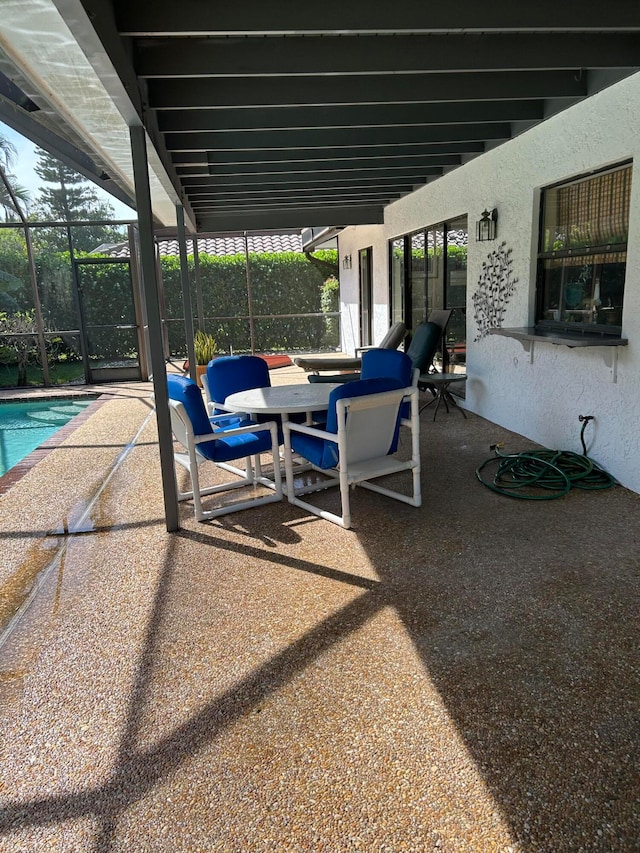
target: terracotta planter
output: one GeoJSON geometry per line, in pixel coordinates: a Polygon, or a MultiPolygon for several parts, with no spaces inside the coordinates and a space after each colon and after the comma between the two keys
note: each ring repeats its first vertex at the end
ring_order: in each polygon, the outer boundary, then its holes
{"type": "Polygon", "coordinates": [[[208,365],[202,365],[196,364],[196,379],[198,387],[202,388],[202,382],[201,377],[206,371],[208,365]]]}

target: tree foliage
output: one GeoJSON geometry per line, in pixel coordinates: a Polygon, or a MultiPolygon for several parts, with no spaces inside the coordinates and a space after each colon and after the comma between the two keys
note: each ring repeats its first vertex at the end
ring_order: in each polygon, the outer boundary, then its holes
{"type": "MultiPolygon", "coordinates": [[[[254,344],[257,352],[312,350],[337,347],[338,341],[326,343],[327,325],[324,317],[275,317],[269,315],[319,314],[323,312],[322,298],[323,278],[320,270],[299,253],[285,252],[269,254],[249,254],[252,311],[254,315],[254,344]]],[[[245,254],[220,257],[200,253],[199,264],[206,331],[210,332],[224,352],[250,352],[251,342],[245,254]]],[[[179,258],[165,256],[161,260],[167,318],[177,321],[169,324],[170,349],[173,354],[182,355],[186,350],[183,319],[179,258]]],[[[193,257],[188,256],[192,286],[191,300],[195,313],[196,299],[193,270],[193,257]]],[[[325,250],[327,261],[336,256],[335,250],[325,250]]]]}
{"type": "Polygon", "coordinates": [[[25,241],[22,230],[1,228],[0,233],[0,311],[12,313],[29,307],[28,270],[25,241]]]}
{"type": "MultiPolygon", "coordinates": [[[[339,312],[339,291],[340,293],[339,280],[334,276],[330,276],[324,283],[321,290],[321,305],[322,311],[328,314],[339,312]]],[[[335,346],[339,341],[339,318],[334,316],[326,317],[326,344],[330,347],[335,346]]]]}
{"type": "MultiPolygon", "coordinates": [[[[62,222],[110,220],[114,218],[114,209],[110,204],[101,202],[95,189],[84,177],[42,149],[36,149],[39,158],[34,171],[46,185],[39,187],[39,196],[34,211],[40,219],[62,222]]],[[[113,230],[103,224],[95,227],[77,228],[74,237],[74,247],[81,251],[91,251],[106,242],[113,242],[113,230]]],[[[68,248],[66,235],[60,228],[40,233],[41,238],[48,239],[51,249],[63,251],[68,248]]]]}
{"type": "Polygon", "coordinates": [[[10,313],[0,312],[0,339],[2,343],[0,347],[0,363],[16,362],[18,370],[17,386],[22,387],[27,384],[27,368],[30,362],[37,358],[37,349],[36,342],[37,328],[34,310],[10,313]]]}
{"type": "Polygon", "coordinates": [[[0,134],[0,207],[4,212],[4,221],[10,221],[19,215],[12,196],[22,203],[24,208],[23,213],[28,212],[30,201],[30,193],[22,186],[18,184],[16,177],[10,172],[17,157],[17,151],[14,145],[4,135],[0,134]]]}
{"type": "Polygon", "coordinates": [[[60,221],[68,221],[113,218],[113,208],[109,205],[100,202],[96,191],[81,175],[42,149],[37,149],[38,161],[35,167],[35,172],[48,186],[40,187],[40,195],[38,203],[38,210],[45,218],[60,221]]]}

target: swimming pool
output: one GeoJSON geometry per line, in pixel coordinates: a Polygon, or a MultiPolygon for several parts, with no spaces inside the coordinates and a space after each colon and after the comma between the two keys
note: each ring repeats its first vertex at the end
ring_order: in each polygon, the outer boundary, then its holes
{"type": "Polygon", "coordinates": [[[93,398],[84,397],[80,399],[73,398],[65,399],[59,398],[46,401],[29,401],[0,403],[0,477],[8,471],[93,402],[93,398]]]}

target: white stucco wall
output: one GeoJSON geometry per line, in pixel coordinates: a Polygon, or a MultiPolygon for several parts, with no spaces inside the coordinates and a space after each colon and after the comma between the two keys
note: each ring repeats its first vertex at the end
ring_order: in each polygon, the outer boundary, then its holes
{"type": "Polygon", "coordinates": [[[359,273],[358,254],[359,250],[371,247],[373,266],[372,272],[373,284],[373,340],[376,344],[384,335],[389,328],[388,305],[388,254],[386,233],[383,225],[348,227],[339,234],[338,241],[340,265],[340,287],[342,350],[347,353],[353,353],[355,347],[361,345],[359,330],[359,273]],[[342,260],[345,255],[351,255],[352,267],[349,271],[342,268],[342,260]]]}
{"type": "MultiPolygon", "coordinates": [[[[581,452],[579,414],[595,416],[585,433],[590,455],[627,487],[640,493],[640,173],[640,73],[575,106],[388,207],[379,252],[385,263],[376,255],[376,292],[383,301],[380,311],[386,317],[388,293],[387,239],[466,213],[469,223],[467,314],[467,409],[549,447],[581,452]],[[525,326],[533,324],[540,188],[564,179],[634,157],[631,209],[622,333],[630,345],[618,348],[617,382],[605,358],[612,356],[612,348],[571,348],[536,342],[532,360],[517,340],[493,335],[474,343],[477,332],[472,301],[484,259],[503,240],[512,251],[513,271],[518,282],[507,309],[503,326],[525,326]],[[499,209],[497,243],[475,243],[474,228],[484,208],[499,209]]],[[[343,238],[355,260],[358,248],[371,244],[370,229],[351,228],[343,238]]],[[[345,293],[357,303],[357,271],[354,291],[345,281],[345,293]]]]}

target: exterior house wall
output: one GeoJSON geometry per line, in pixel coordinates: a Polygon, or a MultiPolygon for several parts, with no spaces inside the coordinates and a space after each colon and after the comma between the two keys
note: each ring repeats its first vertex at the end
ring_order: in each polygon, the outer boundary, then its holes
{"type": "MultiPolygon", "coordinates": [[[[626,486],[640,493],[640,173],[640,73],[591,97],[389,206],[385,212],[385,240],[466,213],[469,223],[467,298],[467,409],[551,448],[581,451],[579,414],[595,416],[585,433],[589,455],[626,486]],[[515,291],[508,303],[503,327],[519,327],[533,324],[540,188],[632,157],[634,161],[622,334],[630,341],[627,347],[570,348],[536,341],[532,358],[516,339],[490,335],[474,342],[478,331],[472,299],[487,255],[504,242],[512,252],[515,291]],[[494,242],[475,242],[475,224],[484,209],[498,208],[498,239],[494,242]],[[610,360],[617,353],[617,378],[610,360]]],[[[359,228],[348,237],[353,256],[362,242],[359,228]]]]}
{"type": "Polygon", "coordinates": [[[351,226],[344,229],[338,236],[338,250],[340,269],[340,286],[342,350],[347,353],[353,353],[355,348],[360,345],[359,292],[359,271],[358,254],[359,250],[372,247],[373,274],[373,341],[378,342],[384,335],[389,327],[388,284],[388,252],[384,226],[378,224],[372,226],[351,226]],[[342,261],[346,254],[351,256],[352,266],[348,271],[343,268],[342,261]]]}

